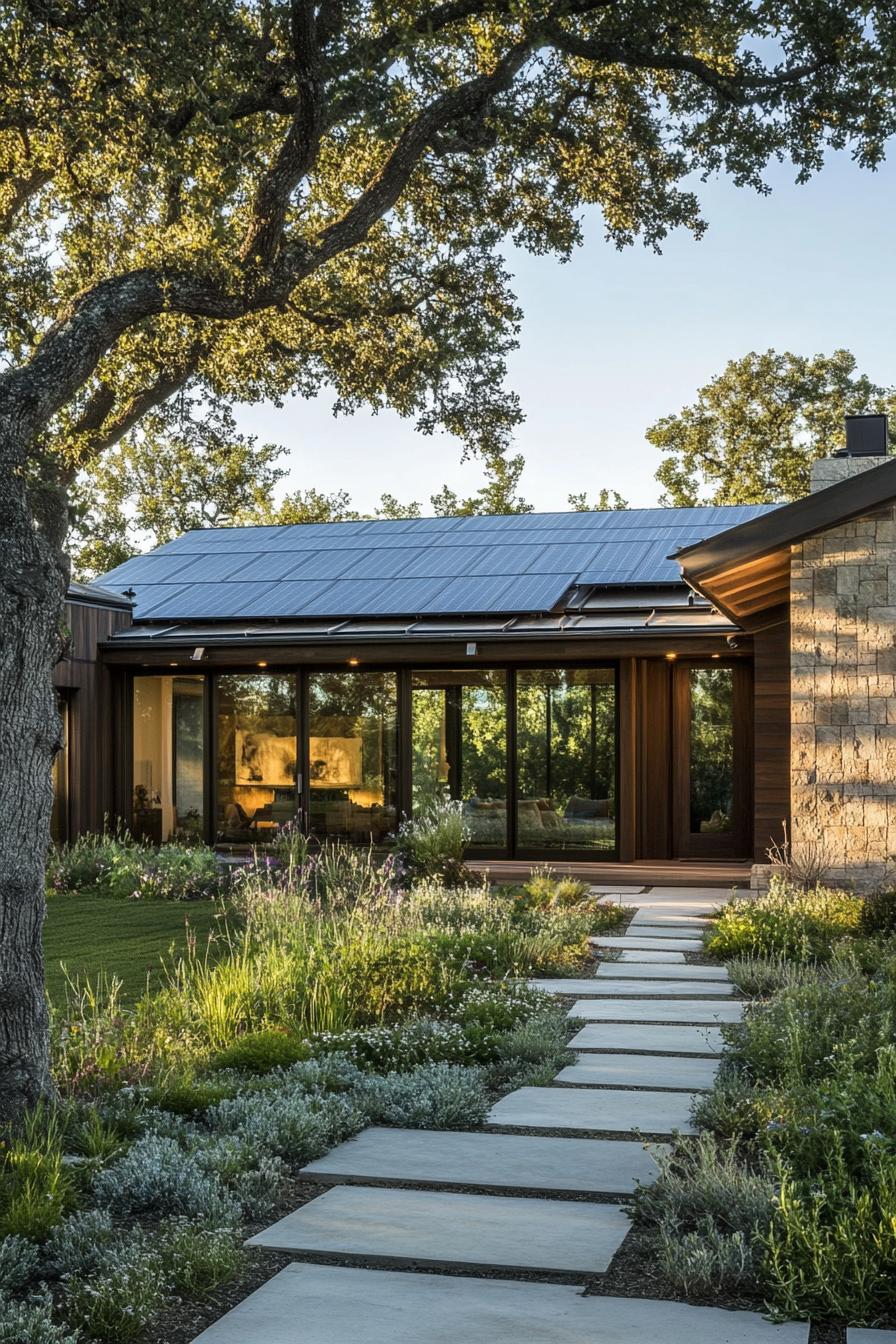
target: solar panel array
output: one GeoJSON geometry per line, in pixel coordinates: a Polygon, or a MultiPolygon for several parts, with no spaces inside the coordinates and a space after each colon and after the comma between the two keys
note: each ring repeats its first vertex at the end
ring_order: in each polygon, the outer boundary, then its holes
{"type": "Polygon", "coordinates": [[[641,509],[596,513],[555,513],[391,520],[194,530],[146,555],[126,561],[98,580],[105,588],[136,593],[134,615],[137,620],[168,620],[449,616],[552,611],[574,585],[645,585],[681,582],[678,567],[669,554],[768,511],[775,506],[720,506],[685,509],[641,509]]]}

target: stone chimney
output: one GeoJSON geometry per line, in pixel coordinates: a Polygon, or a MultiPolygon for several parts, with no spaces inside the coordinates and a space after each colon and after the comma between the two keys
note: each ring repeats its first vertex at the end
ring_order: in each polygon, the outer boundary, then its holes
{"type": "Polygon", "coordinates": [[[888,457],[888,419],[886,415],[854,415],[845,417],[846,427],[846,448],[828,458],[818,460],[811,464],[810,493],[814,493],[881,464],[888,457]]]}

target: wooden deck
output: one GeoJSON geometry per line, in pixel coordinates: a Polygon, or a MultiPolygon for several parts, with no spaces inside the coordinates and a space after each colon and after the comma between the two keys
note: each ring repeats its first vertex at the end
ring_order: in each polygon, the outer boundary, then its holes
{"type": "MultiPolygon", "coordinates": [[[[568,874],[595,884],[627,886],[649,886],[694,888],[749,887],[751,866],[749,862],[681,860],[643,861],[631,863],[552,860],[547,863],[557,874],[568,874]]],[[[511,882],[526,878],[536,864],[532,861],[514,860],[470,861],[468,866],[476,872],[488,872],[494,880],[511,882]]]]}

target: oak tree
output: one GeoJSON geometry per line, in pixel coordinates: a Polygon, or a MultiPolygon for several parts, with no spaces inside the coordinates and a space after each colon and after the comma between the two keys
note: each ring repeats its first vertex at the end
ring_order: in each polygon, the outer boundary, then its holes
{"type": "Polygon", "coordinates": [[[62,547],[72,477],[183,388],[225,399],[280,399],[329,387],[341,407],[390,405],[429,432],[441,426],[482,452],[505,446],[520,409],[504,387],[504,358],[520,320],[500,248],[505,239],[536,253],[568,254],[579,242],[583,208],[598,206],[611,242],[659,244],[672,227],[703,230],[694,184],[700,174],[722,171],[759,190],[768,160],[789,155],[802,178],[819,168],[826,148],[847,146],[863,165],[875,166],[893,129],[896,37],[890,5],[837,0],[762,0],[191,0],[0,0],[0,347],[0,530],[5,545],[0,580],[0,1113],[12,1115],[51,1087],[42,978],[43,861],[51,804],[50,767],[61,736],[51,688],[69,566],[62,547]]]}
{"type": "Polygon", "coordinates": [[[866,375],[857,373],[855,357],[846,349],[810,357],[769,350],[729,361],[722,373],[698,390],[696,401],[674,415],[664,417],[646,431],[646,438],[665,455],[656,477],[666,490],[661,502],[675,506],[747,504],[792,500],[808,494],[811,463],[845,447],[845,415],[896,412],[896,389],[876,385],[866,375]]]}

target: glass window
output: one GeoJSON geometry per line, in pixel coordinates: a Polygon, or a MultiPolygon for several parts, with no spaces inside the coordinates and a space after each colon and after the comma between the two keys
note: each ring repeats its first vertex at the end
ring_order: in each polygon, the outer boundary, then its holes
{"type": "Polygon", "coordinates": [[[308,720],[310,831],[322,838],[335,838],[368,844],[388,842],[394,837],[397,820],[397,678],[395,672],[321,672],[308,675],[308,720]]]}
{"type": "Polygon", "coordinates": [[[226,674],[217,678],[217,765],[216,838],[223,842],[261,844],[271,839],[279,826],[296,818],[298,807],[298,791],[301,784],[297,750],[296,679],[292,674],[251,674],[226,674]]]}
{"type": "Polygon", "coordinates": [[[157,844],[169,839],[199,839],[204,837],[204,764],[205,760],[204,703],[206,679],[202,676],[137,676],[133,684],[133,768],[132,829],[135,837],[157,844]]]}
{"type": "Polygon", "coordinates": [[[615,772],[616,746],[615,672],[611,669],[558,668],[543,670],[520,670],[517,675],[517,839],[519,848],[556,850],[579,849],[614,852],[616,845],[615,772]]]}
{"type": "Polygon", "coordinates": [[[714,834],[731,832],[733,825],[734,759],[734,730],[733,713],[734,671],[730,668],[692,668],[689,674],[690,708],[690,833],[714,834]]]}
{"type": "Polygon", "coordinates": [[[439,796],[463,800],[465,818],[473,845],[503,847],[507,844],[507,801],[506,675],[503,670],[464,670],[414,671],[412,678],[412,808],[419,812],[439,796]]]}

